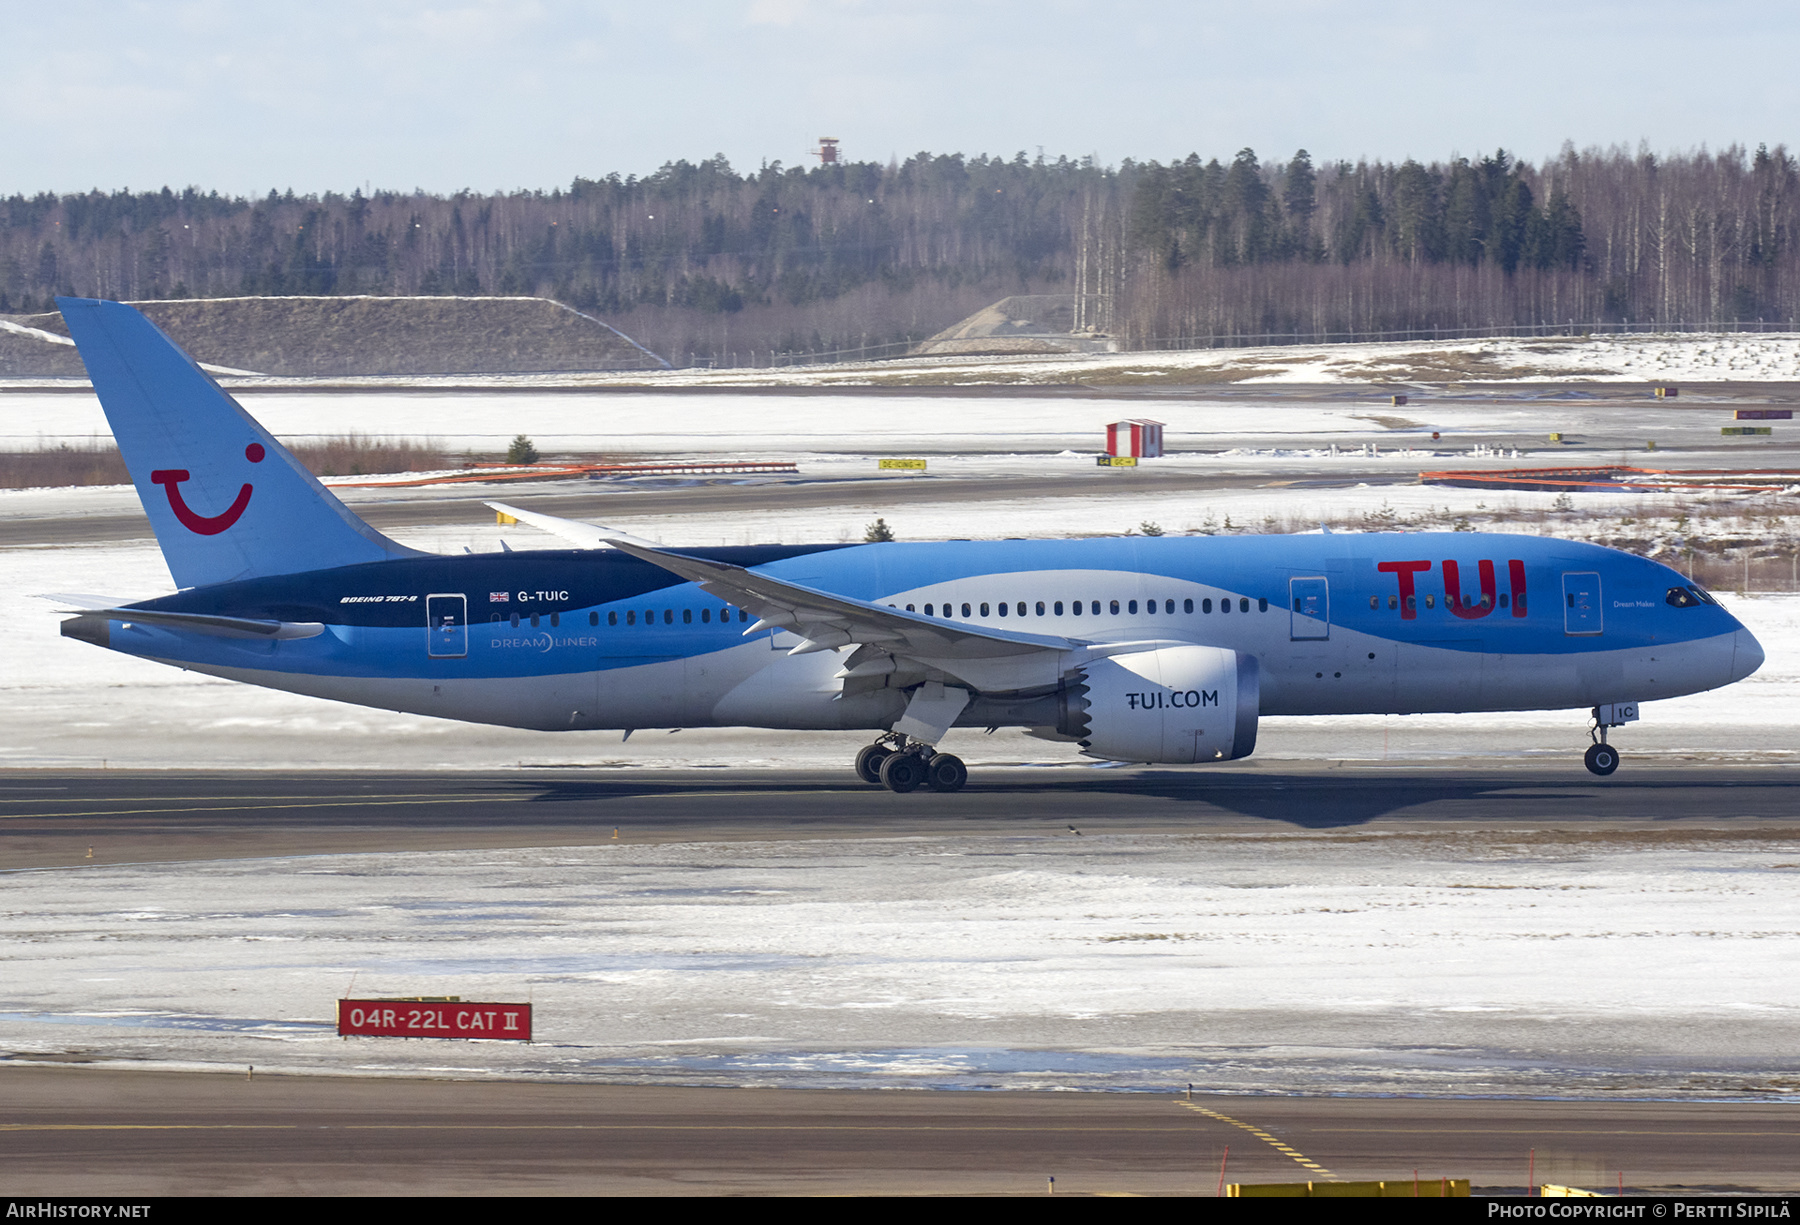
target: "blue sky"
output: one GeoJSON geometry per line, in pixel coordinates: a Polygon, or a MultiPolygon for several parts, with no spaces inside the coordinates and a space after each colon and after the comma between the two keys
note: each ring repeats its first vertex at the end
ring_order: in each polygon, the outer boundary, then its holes
{"type": "Polygon", "coordinates": [[[1565,142],[1674,150],[1790,142],[1800,106],[1800,7],[1776,3],[1380,2],[1165,3],[1160,0],[916,0],[704,0],[660,3],[563,0],[309,0],[305,4],[251,0],[0,0],[7,107],[0,129],[0,193],[197,185],[234,193],[374,187],[484,190],[562,186],[578,175],[646,174],[667,160],[725,153],[738,168],[803,161],[820,134],[840,137],[846,158],[883,160],[916,152],[1091,154],[1103,161],[1230,155],[1246,145],[1281,160],[1303,145],[1318,159],[1434,157],[1504,148],[1536,160],[1565,142]]]}

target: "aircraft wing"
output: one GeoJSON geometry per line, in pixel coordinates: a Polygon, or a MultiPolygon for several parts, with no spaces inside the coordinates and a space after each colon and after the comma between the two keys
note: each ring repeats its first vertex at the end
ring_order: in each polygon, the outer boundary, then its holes
{"type": "Polygon", "coordinates": [[[802,654],[854,644],[878,644],[910,655],[964,659],[1003,658],[1047,651],[1074,651],[1086,644],[1064,637],[1003,630],[938,619],[800,585],[733,564],[679,554],[614,538],[611,546],[701,585],[706,591],[756,614],[760,620],[745,633],[771,628],[791,631],[804,640],[789,653],[802,654]]]}
{"type": "Polygon", "coordinates": [[[1162,640],[1105,642],[1024,632],[926,616],[797,584],[736,565],[674,552],[621,532],[489,502],[488,506],[584,547],[612,547],[695,583],[723,601],[754,613],[759,620],[744,633],[786,629],[802,640],[788,652],[793,655],[857,646],[840,672],[846,694],[882,687],[905,688],[931,680],[966,686],[981,692],[1013,694],[1053,689],[1066,674],[1097,658],[1179,644],[1162,640]]]}
{"type": "Polygon", "coordinates": [[[552,516],[493,501],[484,501],[485,505],[504,515],[561,538],[580,548],[608,547],[619,541],[655,548],[657,544],[610,528],[552,516]]]}
{"type": "Polygon", "coordinates": [[[878,688],[906,688],[928,681],[965,685],[976,691],[995,694],[1019,694],[1053,689],[1069,673],[1094,660],[1108,656],[1182,644],[1162,640],[1102,642],[1014,631],[947,621],[814,589],[729,564],[616,541],[612,546],[699,584],[703,589],[760,617],[746,634],[772,628],[789,630],[803,640],[788,653],[793,655],[858,646],[839,673],[846,694],[878,688]]]}

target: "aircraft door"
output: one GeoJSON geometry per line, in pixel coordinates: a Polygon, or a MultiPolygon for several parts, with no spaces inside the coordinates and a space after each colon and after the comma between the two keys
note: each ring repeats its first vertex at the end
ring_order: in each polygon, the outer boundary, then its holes
{"type": "Polygon", "coordinates": [[[1594,572],[1570,572],[1562,576],[1565,599],[1565,632],[1569,635],[1600,635],[1603,631],[1603,619],[1600,576],[1594,572]]]}
{"type": "Polygon", "coordinates": [[[1291,640],[1317,640],[1328,639],[1330,634],[1328,580],[1324,577],[1290,578],[1291,624],[1291,640]]]}
{"type": "Polygon", "coordinates": [[[467,656],[467,623],[466,596],[462,594],[428,594],[427,599],[428,637],[428,656],[435,658],[454,658],[467,656]]]}

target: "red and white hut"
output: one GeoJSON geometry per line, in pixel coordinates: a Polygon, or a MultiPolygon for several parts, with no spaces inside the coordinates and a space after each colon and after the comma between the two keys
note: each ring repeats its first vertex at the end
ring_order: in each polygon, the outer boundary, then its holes
{"type": "Polygon", "coordinates": [[[1107,454],[1113,456],[1128,456],[1140,458],[1162,457],[1164,423],[1147,419],[1129,419],[1112,423],[1107,426],[1107,454]]]}

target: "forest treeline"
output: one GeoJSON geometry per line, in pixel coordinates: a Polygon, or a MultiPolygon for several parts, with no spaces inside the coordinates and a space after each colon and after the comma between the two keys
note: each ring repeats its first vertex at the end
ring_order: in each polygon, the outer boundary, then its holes
{"type": "Polygon", "coordinates": [[[1127,243],[1136,256],[1120,297],[1122,330],[1139,346],[1178,343],[1185,337],[1255,333],[1365,333],[1627,323],[1671,327],[1764,321],[1791,327],[1800,297],[1800,253],[1795,246],[1800,179],[1794,158],[1779,147],[1659,157],[1645,151],[1565,151],[1540,166],[1496,154],[1427,165],[1416,162],[1313,165],[1304,150],[1282,165],[1263,165],[1246,149],[1228,165],[1191,158],[1178,164],[1139,167],[1129,194],[1127,243]]]}
{"type": "Polygon", "coordinates": [[[1082,296],[1082,317],[1137,349],[1236,338],[1624,323],[1678,327],[1729,321],[1790,323],[1800,302],[1796,161],[1782,147],[1658,156],[1646,150],[1572,150],[1536,165],[1505,154],[1431,162],[1314,162],[1306,152],[1264,163],[1248,148],[1229,159],[1126,163],[920,154],[902,161],[734,171],[724,157],[671,163],[648,177],[578,179],[565,189],[487,194],[378,191],[236,198],[198,189],[15,195],[0,201],[0,313],[31,314],[59,292],[128,299],[276,294],[543,295],[600,316],[675,361],[760,362],[772,351],[853,350],[918,341],[1004,295],[1065,292],[1082,296]]]}

